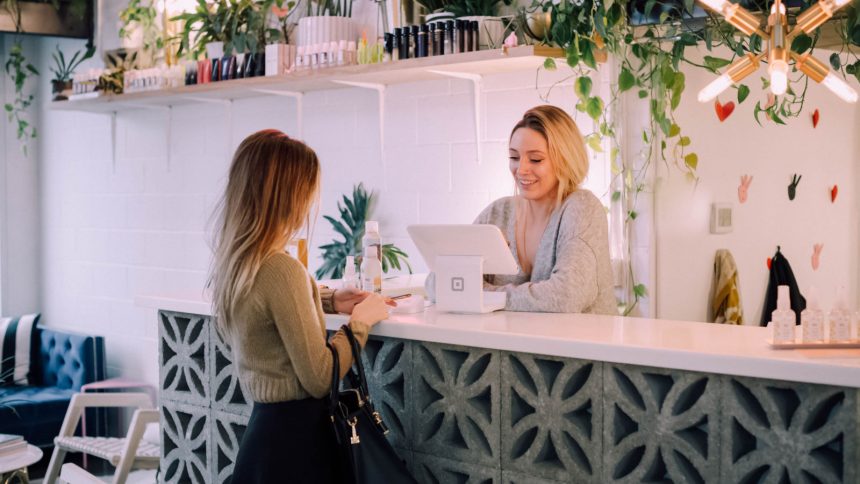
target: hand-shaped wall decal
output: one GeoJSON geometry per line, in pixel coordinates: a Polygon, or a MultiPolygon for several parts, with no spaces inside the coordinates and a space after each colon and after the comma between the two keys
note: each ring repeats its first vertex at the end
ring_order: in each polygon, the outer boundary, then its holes
{"type": "Polygon", "coordinates": [[[823,248],[823,244],[814,244],[813,250],[812,261],[812,268],[817,271],[819,267],[820,263],[820,258],[821,252],[823,248]]]}
{"type": "Polygon", "coordinates": [[[838,187],[839,186],[835,185],[830,189],[831,201],[834,204],[838,193],[838,187]]]}
{"type": "Polygon", "coordinates": [[[749,175],[743,175],[740,179],[740,184],[738,187],[738,198],[740,203],[745,203],[747,200],[749,187],[753,179],[753,177],[749,175]]]}
{"type": "Polygon", "coordinates": [[[796,189],[803,175],[794,174],[791,182],[788,188],[788,195],[789,199],[793,201],[796,195],[796,189]]]}

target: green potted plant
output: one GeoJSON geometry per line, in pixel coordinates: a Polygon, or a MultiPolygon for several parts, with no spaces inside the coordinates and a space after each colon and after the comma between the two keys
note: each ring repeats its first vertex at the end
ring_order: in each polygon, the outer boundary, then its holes
{"type": "MultiPolygon", "coordinates": [[[[361,242],[365,229],[365,223],[371,215],[375,201],[375,194],[366,190],[362,184],[353,187],[352,199],[344,194],[342,201],[337,203],[340,214],[340,221],[330,216],[324,216],[338,234],[344,237],[343,241],[337,240],[319,247],[323,252],[323,263],[315,274],[318,279],[330,278],[337,279],[342,278],[347,256],[355,256],[356,263],[360,265],[361,242]]],[[[408,255],[402,250],[392,244],[382,244],[382,260],[383,272],[387,272],[392,268],[400,270],[404,263],[411,274],[412,269],[408,262],[408,255]]]]}
{"type": "Polygon", "coordinates": [[[57,101],[68,100],[68,95],[72,89],[72,76],[76,68],[84,61],[92,57],[95,51],[95,45],[90,45],[86,51],[79,50],[75,52],[71,59],[67,62],[62,51],[57,44],[56,51],[51,54],[54,61],[54,67],[50,67],[54,75],[52,82],[52,92],[54,96],[53,100],[57,101]]]}
{"type": "Polygon", "coordinates": [[[179,57],[184,54],[193,59],[197,59],[206,53],[208,58],[213,59],[221,58],[232,40],[230,25],[234,18],[232,5],[235,0],[218,0],[210,5],[206,0],[198,0],[194,10],[174,16],[169,20],[183,22],[180,46],[178,52],[179,57]]]}

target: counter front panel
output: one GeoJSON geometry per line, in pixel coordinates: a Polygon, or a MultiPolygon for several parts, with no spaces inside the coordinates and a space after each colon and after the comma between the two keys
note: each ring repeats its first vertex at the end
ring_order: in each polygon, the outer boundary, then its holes
{"type": "MultiPolygon", "coordinates": [[[[757,482],[764,477],[775,482],[787,475],[792,482],[858,482],[860,478],[860,406],[858,388],[793,382],[614,362],[374,335],[363,352],[373,397],[391,431],[388,437],[420,482],[556,483],[561,482],[635,482],[670,479],[675,482],[757,482]]],[[[220,342],[208,316],[159,310],[160,364],[163,445],[162,464],[164,482],[228,482],[251,406],[237,380],[228,348],[220,342]]],[[[329,327],[336,327],[341,320],[333,319],[329,327]]]]}

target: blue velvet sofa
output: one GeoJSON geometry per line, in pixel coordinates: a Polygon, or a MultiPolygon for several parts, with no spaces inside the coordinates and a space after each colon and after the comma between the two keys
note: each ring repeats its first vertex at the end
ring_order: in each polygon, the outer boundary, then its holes
{"type": "MultiPolygon", "coordinates": [[[[58,434],[71,398],[85,384],[105,379],[106,365],[103,338],[38,327],[36,327],[38,346],[33,349],[30,374],[33,385],[0,387],[0,433],[23,435],[30,444],[41,447],[53,447],[53,439],[58,434]]],[[[97,415],[87,413],[87,435],[98,435],[104,420],[97,415]]]]}

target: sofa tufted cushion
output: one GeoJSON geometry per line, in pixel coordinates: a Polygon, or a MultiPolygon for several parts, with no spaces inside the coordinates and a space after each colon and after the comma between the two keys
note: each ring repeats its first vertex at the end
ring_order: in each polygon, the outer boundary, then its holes
{"type": "Polygon", "coordinates": [[[76,392],[75,390],[50,387],[17,386],[0,388],[0,433],[16,434],[25,436],[26,440],[34,445],[41,446],[50,445],[57,434],[61,425],[71,398],[76,392]]]}
{"type": "Polygon", "coordinates": [[[47,328],[40,328],[40,353],[39,370],[40,378],[36,383],[41,386],[79,391],[82,385],[105,378],[105,368],[103,343],[101,338],[90,336],[58,331],[47,328]]]}

